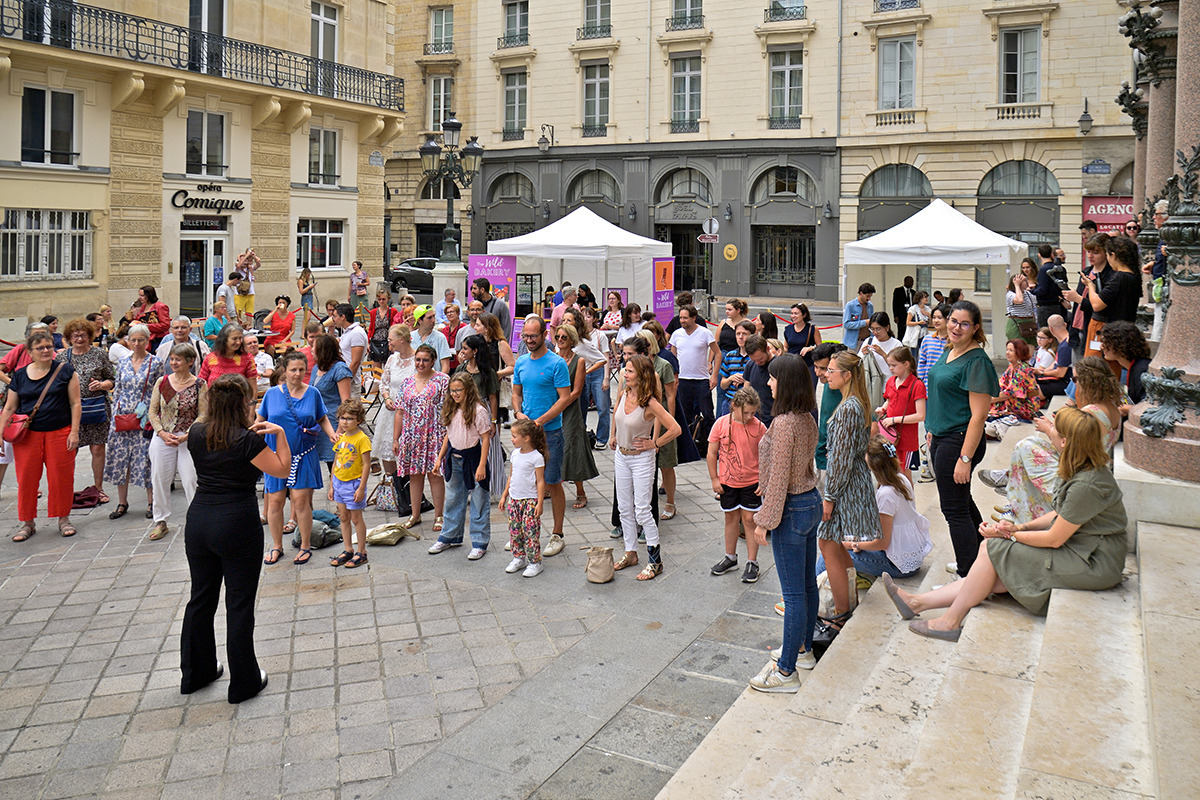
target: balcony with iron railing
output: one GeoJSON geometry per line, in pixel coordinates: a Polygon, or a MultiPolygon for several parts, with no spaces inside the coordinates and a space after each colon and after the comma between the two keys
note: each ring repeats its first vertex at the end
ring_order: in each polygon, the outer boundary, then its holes
{"type": "Polygon", "coordinates": [[[921,4],[920,0],[874,0],[874,8],[875,12],[882,12],[920,8],[921,4]]]}
{"type": "Polygon", "coordinates": [[[670,134],[687,133],[694,133],[699,132],[699,119],[673,119],[670,123],[670,134]]]}
{"type": "Polygon", "coordinates": [[[523,128],[504,128],[502,132],[502,141],[519,141],[525,139],[525,129],[523,128]]]}
{"type": "Polygon", "coordinates": [[[607,137],[607,124],[591,125],[586,124],[582,126],[582,137],[586,138],[597,137],[607,137]]]}
{"type": "Polygon", "coordinates": [[[299,92],[397,111],[404,111],[404,83],[402,79],[330,61],[106,9],[60,0],[0,0],[0,37],[21,40],[148,65],[187,71],[282,90],[299,92]]]}
{"type": "Polygon", "coordinates": [[[611,24],[594,24],[577,28],[577,40],[586,40],[593,39],[608,38],[612,36],[612,28],[611,24]]]}
{"type": "Polygon", "coordinates": [[[802,118],[798,115],[778,115],[772,114],[768,119],[768,127],[771,129],[779,129],[783,130],[790,129],[800,129],[802,118]]]}
{"type": "Polygon", "coordinates": [[[771,22],[795,20],[801,20],[806,18],[807,12],[806,6],[784,5],[780,3],[773,3],[772,6],[764,10],[764,22],[771,22]]]}
{"type": "Polygon", "coordinates": [[[453,40],[451,40],[436,42],[426,42],[423,49],[424,55],[448,55],[454,52],[453,40]]]}
{"type": "Polygon", "coordinates": [[[704,22],[704,14],[683,14],[666,18],[666,31],[689,30],[703,28],[704,22]]]}
{"type": "Polygon", "coordinates": [[[529,46],[529,36],[528,32],[522,32],[520,33],[514,33],[503,36],[497,38],[497,49],[502,49],[529,46]]]}

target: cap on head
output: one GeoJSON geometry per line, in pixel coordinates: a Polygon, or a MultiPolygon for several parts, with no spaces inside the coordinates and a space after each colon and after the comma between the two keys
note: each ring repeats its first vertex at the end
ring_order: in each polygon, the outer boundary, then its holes
{"type": "Polygon", "coordinates": [[[424,304],[416,307],[413,312],[414,321],[420,321],[424,316],[432,311],[433,307],[427,304],[424,304]]]}

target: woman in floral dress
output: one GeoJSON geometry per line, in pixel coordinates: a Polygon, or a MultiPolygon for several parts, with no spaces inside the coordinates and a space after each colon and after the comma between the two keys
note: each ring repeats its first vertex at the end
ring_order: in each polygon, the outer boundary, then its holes
{"type": "Polygon", "coordinates": [[[116,519],[128,512],[128,488],[131,483],[147,490],[146,519],[153,518],[153,503],[149,448],[150,440],[142,430],[116,431],[115,420],[118,415],[135,414],[144,426],[149,426],[149,406],[153,387],[163,374],[163,362],[148,352],[150,332],[147,326],[139,323],[131,326],[128,338],[132,351],[131,355],[120,360],[116,368],[116,384],[113,396],[113,420],[109,428],[103,480],[118,485],[118,503],[116,510],[110,513],[110,519],[116,519]]]}
{"type": "Polygon", "coordinates": [[[381,460],[383,472],[390,479],[395,477],[396,467],[394,444],[394,419],[404,381],[415,372],[413,361],[414,352],[411,346],[411,328],[404,323],[392,325],[388,334],[388,345],[391,352],[382,370],[380,393],[386,409],[378,414],[372,443],[373,454],[381,460]]]}
{"type": "Polygon", "coordinates": [[[104,349],[92,344],[92,327],[84,318],[69,321],[64,330],[64,339],[70,345],[56,356],[56,360],[70,363],[79,379],[81,398],[86,405],[88,398],[104,397],[105,419],[101,422],[80,425],[79,448],[90,447],[94,481],[102,505],[110,501],[103,491],[103,476],[106,446],[111,418],[111,405],[107,394],[115,388],[115,370],[104,349]]]}
{"type": "Polygon", "coordinates": [[[436,470],[438,452],[446,434],[440,418],[449,380],[445,374],[435,370],[438,359],[436,351],[430,345],[419,345],[414,355],[415,372],[402,383],[394,423],[394,446],[397,456],[397,474],[408,476],[413,515],[400,524],[409,529],[421,523],[420,511],[425,479],[428,475],[435,510],[434,533],[440,533],[442,528],[445,487],[444,480],[436,470]]]}
{"type": "Polygon", "coordinates": [[[1014,416],[1022,420],[1032,420],[1035,412],[1042,408],[1042,397],[1033,368],[1029,362],[1031,352],[1027,343],[1021,338],[1009,339],[1006,345],[1006,356],[1009,366],[999,379],[1000,395],[993,402],[988,416],[995,418],[1014,416]]]}

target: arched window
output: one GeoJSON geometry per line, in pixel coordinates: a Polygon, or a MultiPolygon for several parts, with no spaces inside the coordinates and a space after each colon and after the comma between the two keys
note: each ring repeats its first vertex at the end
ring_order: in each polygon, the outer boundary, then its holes
{"type": "Polygon", "coordinates": [[[915,167],[905,164],[889,164],[876,169],[865,179],[860,192],[860,197],[873,198],[906,197],[933,197],[931,184],[923,172],[915,167]]]}
{"type": "Polygon", "coordinates": [[[982,196],[1057,196],[1061,194],[1058,182],[1048,169],[1035,161],[1021,160],[1003,162],[995,167],[986,174],[980,184],[978,194],[982,196]]]}
{"type": "MultiPolygon", "coordinates": [[[[424,200],[445,200],[444,189],[444,182],[440,179],[428,180],[423,184],[419,195],[419,199],[424,200]]],[[[453,196],[455,200],[461,199],[460,191],[457,185],[454,185],[453,192],[453,196]]]]}
{"type": "Polygon", "coordinates": [[[680,202],[696,202],[704,204],[711,204],[711,189],[708,179],[701,173],[694,169],[687,168],[677,170],[669,174],[660,184],[656,199],[659,204],[675,201],[680,202]]]}
{"type": "Polygon", "coordinates": [[[534,187],[529,178],[519,173],[507,173],[493,182],[490,193],[490,202],[494,204],[506,201],[512,202],[517,201],[534,205],[534,187]]]}
{"type": "Polygon", "coordinates": [[[812,205],[817,195],[817,190],[814,182],[808,174],[793,166],[778,166],[764,172],[756,181],[751,192],[751,204],[759,204],[771,199],[792,200],[799,200],[812,205]]]}
{"type": "Polygon", "coordinates": [[[619,191],[616,179],[610,174],[602,170],[589,170],[582,173],[572,181],[567,195],[568,205],[579,205],[587,202],[600,203],[615,206],[620,202],[619,191]]]}

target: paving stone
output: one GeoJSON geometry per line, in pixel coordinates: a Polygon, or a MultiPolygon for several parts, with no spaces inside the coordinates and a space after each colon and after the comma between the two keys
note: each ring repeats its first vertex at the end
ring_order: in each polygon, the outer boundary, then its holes
{"type": "Polygon", "coordinates": [[[573,800],[605,797],[652,798],[669,780],[671,773],[661,768],[597,750],[591,747],[584,747],[570,759],[530,796],[530,800],[573,800]]]}

